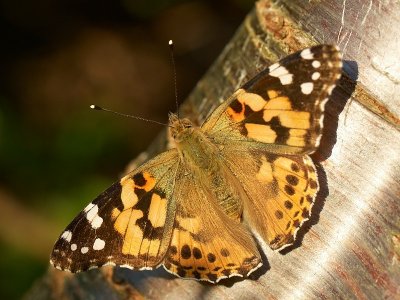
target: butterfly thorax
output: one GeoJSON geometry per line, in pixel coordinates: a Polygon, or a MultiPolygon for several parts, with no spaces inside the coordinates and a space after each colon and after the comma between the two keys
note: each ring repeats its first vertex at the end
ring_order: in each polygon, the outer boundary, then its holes
{"type": "Polygon", "coordinates": [[[206,190],[210,191],[210,197],[214,198],[219,205],[226,214],[236,220],[240,219],[242,212],[243,191],[238,190],[238,185],[233,175],[230,171],[224,164],[218,148],[200,128],[193,125],[189,119],[180,119],[175,115],[170,115],[170,126],[171,134],[175,141],[176,147],[179,153],[181,162],[185,168],[193,177],[193,181],[201,183],[206,190]]]}
{"type": "Polygon", "coordinates": [[[186,163],[195,168],[201,169],[201,172],[209,173],[214,171],[216,167],[215,164],[215,155],[217,155],[218,150],[214,144],[212,144],[199,127],[194,126],[189,119],[178,119],[174,114],[170,118],[170,126],[171,134],[174,139],[176,146],[182,160],[186,163]]]}

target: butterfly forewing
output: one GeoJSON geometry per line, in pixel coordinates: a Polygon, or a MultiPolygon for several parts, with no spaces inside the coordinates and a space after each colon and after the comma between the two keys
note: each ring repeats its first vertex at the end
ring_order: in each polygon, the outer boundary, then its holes
{"type": "Polygon", "coordinates": [[[175,173],[179,165],[177,150],[173,149],[158,156],[116,183],[100,195],[83,210],[71,223],[65,230],[55,244],[51,257],[51,262],[56,268],[73,272],[77,272],[108,264],[119,265],[135,269],[150,268],[159,265],[167,250],[171,238],[175,207],[175,201],[172,201],[175,173]]]}
{"type": "MultiPolygon", "coordinates": [[[[263,143],[262,147],[273,153],[282,154],[308,154],[314,152],[318,145],[322,130],[322,122],[325,103],[341,75],[341,54],[335,46],[321,45],[295,53],[274,64],[260,73],[241,88],[227,101],[222,104],[208,119],[203,126],[204,130],[209,133],[215,143],[240,144],[251,142],[263,143]]],[[[252,143],[251,147],[260,147],[258,143],[252,143]]]]}

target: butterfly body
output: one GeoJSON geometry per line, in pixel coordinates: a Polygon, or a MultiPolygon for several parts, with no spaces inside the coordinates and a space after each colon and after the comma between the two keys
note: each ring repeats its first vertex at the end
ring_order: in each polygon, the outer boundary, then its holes
{"type": "Polygon", "coordinates": [[[309,156],[318,146],[321,134],[324,106],[341,73],[341,56],[336,46],[320,45],[291,55],[266,69],[235,92],[212,113],[199,128],[186,119],[179,119],[177,115],[171,114],[169,120],[170,133],[174,140],[175,147],[155,157],[124,177],[92,201],[71,223],[61,235],[54,247],[51,262],[56,268],[76,272],[109,264],[135,269],[151,269],[163,265],[166,270],[181,277],[215,282],[231,276],[247,276],[263,264],[258,250],[255,235],[276,251],[293,244],[300,226],[309,218],[318,188],[318,180],[314,164],[309,156]]]}
{"type": "Polygon", "coordinates": [[[174,139],[177,150],[179,154],[180,162],[187,174],[192,174],[193,178],[193,184],[202,184],[201,188],[209,194],[208,198],[214,199],[224,213],[235,220],[239,220],[242,213],[244,193],[237,190],[241,186],[236,183],[235,178],[229,171],[224,163],[224,158],[220,153],[221,151],[199,127],[195,127],[188,119],[181,120],[174,114],[170,118],[171,135],[174,139]]]}

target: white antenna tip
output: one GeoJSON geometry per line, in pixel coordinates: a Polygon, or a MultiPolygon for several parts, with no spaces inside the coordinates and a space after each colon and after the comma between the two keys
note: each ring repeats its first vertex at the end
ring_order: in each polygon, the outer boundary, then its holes
{"type": "Polygon", "coordinates": [[[173,41],[171,40],[170,39],[168,43],[170,46],[173,45],[173,41]]]}
{"type": "Polygon", "coordinates": [[[90,108],[96,110],[104,110],[104,109],[96,105],[92,105],[94,104],[90,105],[90,108]]]}

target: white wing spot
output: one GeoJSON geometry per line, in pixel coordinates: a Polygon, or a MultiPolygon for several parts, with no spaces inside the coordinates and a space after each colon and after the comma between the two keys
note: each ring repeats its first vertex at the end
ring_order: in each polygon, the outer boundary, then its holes
{"type": "Polygon", "coordinates": [[[282,66],[275,64],[269,67],[269,69],[270,73],[268,74],[274,77],[278,77],[283,75],[288,74],[288,70],[283,66],[282,66]]]}
{"type": "Polygon", "coordinates": [[[81,249],[81,253],[84,254],[86,254],[88,252],[89,248],[87,247],[82,247],[81,249]]]}
{"type": "Polygon", "coordinates": [[[315,60],[312,62],[312,66],[315,68],[318,68],[322,65],[321,64],[319,61],[315,60]]]}
{"type": "Polygon", "coordinates": [[[86,219],[90,222],[93,229],[98,229],[101,225],[104,219],[97,215],[99,210],[98,206],[92,203],[90,203],[84,210],[86,213],[86,219]]]}
{"type": "Polygon", "coordinates": [[[98,207],[97,205],[94,205],[87,211],[86,216],[86,217],[88,221],[92,221],[95,216],[97,215],[98,211],[98,207]]]}
{"type": "Polygon", "coordinates": [[[305,49],[300,53],[300,55],[303,59],[310,60],[314,58],[314,54],[311,52],[309,48],[305,49]]]}
{"type": "Polygon", "coordinates": [[[318,72],[314,72],[311,77],[314,81],[319,79],[321,74],[318,72]]]}
{"type": "Polygon", "coordinates": [[[280,66],[280,64],[278,63],[274,63],[273,65],[269,66],[269,71],[271,72],[280,66]]]}
{"type": "Polygon", "coordinates": [[[96,215],[93,219],[91,223],[92,228],[94,229],[98,229],[101,225],[103,221],[103,217],[102,219],[100,216],[96,215]]]}
{"type": "Polygon", "coordinates": [[[290,74],[288,70],[284,67],[279,65],[280,64],[274,64],[268,68],[270,72],[269,75],[273,77],[277,77],[279,78],[282,85],[287,85],[292,83],[293,79],[293,74],[290,74]]]}
{"type": "Polygon", "coordinates": [[[85,207],[84,212],[88,212],[94,205],[93,203],[90,203],[85,207]]]}
{"type": "Polygon", "coordinates": [[[72,237],[72,232],[70,231],[64,231],[62,235],[61,234],[61,238],[62,238],[68,242],[70,242],[72,237]]]}
{"type": "Polygon", "coordinates": [[[74,251],[77,249],[77,245],[75,244],[71,244],[71,250],[74,251]]]}
{"type": "Polygon", "coordinates": [[[96,250],[100,250],[104,249],[105,243],[105,241],[101,239],[97,238],[94,243],[93,245],[93,249],[96,250]]]}
{"type": "Polygon", "coordinates": [[[302,93],[306,95],[311,94],[312,91],[314,86],[312,82],[309,82],[301,84],[301,89],[302,93]]]}
{"type": "Polygon", "coordinates": [[[279,78],[282,85],[287,85],[292,83],[293,81],[293,75],[291,74],[287,74],[285,75],[279,77],[279,78]]]}

